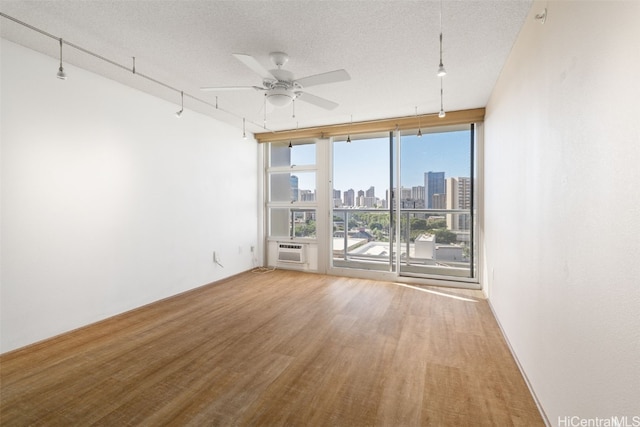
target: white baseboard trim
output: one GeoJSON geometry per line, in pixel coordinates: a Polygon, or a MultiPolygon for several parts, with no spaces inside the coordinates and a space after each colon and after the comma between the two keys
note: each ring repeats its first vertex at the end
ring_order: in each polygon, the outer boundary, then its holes
{"type": "Polygon", "coordinates": [[[495,320],[508,347],[511,354],[514,359],[519,370],[522,375],[529,390],[540,413],[544,422],[547,427],[552,427],[552,426],[531,384],[512,346],[498,317],[497,316],[489,298],[487,298],[487,302],[495,320]]]}

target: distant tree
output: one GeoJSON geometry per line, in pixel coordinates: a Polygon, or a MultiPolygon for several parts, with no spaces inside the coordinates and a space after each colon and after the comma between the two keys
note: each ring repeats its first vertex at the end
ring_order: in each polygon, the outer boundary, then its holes
{"type": "Polygon", "coordinates": [[[428,229],[434,229],[432,230],[439,229],[446,229],[447,225],[446,220],[442,219],[432,221],[428,222],[427,230],[428,229]]]}
{"type": "Polygon", "coordinates": [[[427,230],[428,228],[427,222],[425,219],[415,218],[411,218],[411,223],[410,221],[411,226],[411,230],[427,230]]]}
{"type": "Polygon", "coordinates": [[[457,238],[456,234],[446,229],[437,229],[439,230],[434,230],[434,232],[436,239],[436,243],[450,244],[455,242],[457,238]]]}

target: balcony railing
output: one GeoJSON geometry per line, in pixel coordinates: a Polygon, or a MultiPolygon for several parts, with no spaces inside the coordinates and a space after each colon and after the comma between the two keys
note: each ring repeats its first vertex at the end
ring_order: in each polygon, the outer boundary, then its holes
{"type": "Polygon", "coordinates": [[[395,271],[395,253],[397,245],[400,251],[400,259],[399,266],[402,273],[450,275],[461,277],[472,277],[473,268],[473,249],[472,216],[470,210],[458,209],[401,209],[400,215],[387,209],[353,209],[335,208],[333,212],[333,266],[395,271]],[[394,236],[398,219],[400,222],[399,247],[394,236]]]}

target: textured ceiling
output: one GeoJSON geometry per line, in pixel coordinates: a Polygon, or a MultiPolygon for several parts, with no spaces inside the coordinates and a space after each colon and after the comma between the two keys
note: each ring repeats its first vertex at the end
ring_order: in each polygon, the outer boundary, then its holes
{"type": "MultiPolygon", "coordinates": [[[[263,95],[258,91],[212,93],[199,91],[202,86],[248,86],[261,84],[261,78],[232,56],[234,52],[253,55],[265,68],[273,68],[268,53],[281,50],[289,54],[289,61],[284,68],[292,71],[297,78],[343,68],[350,72],[350,81],[308,88],[308,92],[340,103],[339,107],[330,111],[299,101],[295,105],[295,119],[290,106],[280,109],[267,106],[267,129],[278,130],[414,115],[416,106],[419,114],[438,113],[440,85],[437,76],[440,1],[160,1],[4,1],[0,2],[1,12],[121,64],[130,65],[135,55],[137,71],[185,92],[185,108],[198,111],[240,127],[245,116],[249,132],[263,132],[264,106],[263,95]],[[219,110],[191,99],[188,94],[215,104],[218,100],[219,110]]],[[[443,58],[448,74],[444,79],[444,110],[455,110],[484,107],[531,5],[531,0],[467,1],[443,0],[443,58]]],[[[180,94],[65,45],[64,61],[179,104],[180,94]]],[[[57,58],[59,49],[57,41],[0,17],[1,37],[57,58]]],[[[73,78],[72,67],[67,67],[69,78],[73,78]]]]}

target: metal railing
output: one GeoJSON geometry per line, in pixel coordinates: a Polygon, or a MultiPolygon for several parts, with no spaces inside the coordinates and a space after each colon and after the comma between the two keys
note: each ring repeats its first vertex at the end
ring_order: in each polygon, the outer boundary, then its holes
{"type": "Polygon", "coordinates": [[[341,249],[337,249],[334,244],[333,255],[334,261],[350,262],[383,263],[393,266],[395,262],[396,230],[396,216],[400,219],[399,236],[402,249],[400,259],[401,267],[414,265],[435,266],[445,268],[472,268],[473,258],[473,215],[469,209],[401,209],[398,215],[395,210],[368,208],[333,208],[333,240],[342,239],[341,249]],[[446,262],[417,256],[414,241],[418,234],[411,236],[417,230],[411,226],[413,218],[427,221],[419,230],[432,235],[434,240],[433,244],[438,243],[442,245],[455,242],[436,242],[438,237],[446,236],[450,239],[455,238],[462,255],[458,259],[450,260],[446,262]],[[368,253],[358,253],[353,251],[373,241],[389,244],[387,252],[379,255],[368,253]],[[441,221],[438,228],[428,228],[430,221],[432,226],[435,221],[441,221]],[[386,240],[379,240],[372,233],[376,234],[378,238],[382,235],[386,240]],[[381,216],[372,218],[373,213],[381,216]],[[443,229],[453,234],[443,233],[443,229]],[[412,256],[411,246],[414,248],[412,256]]]}

